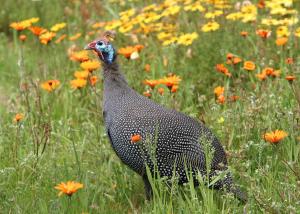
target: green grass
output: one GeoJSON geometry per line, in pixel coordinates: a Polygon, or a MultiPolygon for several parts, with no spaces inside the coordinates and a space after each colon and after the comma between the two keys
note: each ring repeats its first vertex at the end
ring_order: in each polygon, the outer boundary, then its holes
{"type": "MultiPolygon", "coordinates": [[[[241,213],[245,211],[252,213],[297,213],[300,208],[300,167],[300,107],[299,84],[300,76],[299,37],[290,36],[289,43],[284,47],[275,46],[276,27],[267,27],[273,31],[271,37],[264,42],[254,33],[257,28],[256,23],[245,23],[228,21],[222,16],[215,19],[222,25],[218,31],[206,33],[201,32],[201,27],[206,21],[202,14],[182,11],[177,16],[165,19],[166,22],[178,23],[178,32],[198,32],[200,37],[189,46],[172,45],[165,47],[157,40],[155,33],[145,36],[137,34],[140,43],[145,45],[138,60],[128,60],[119,55],[119,63],[130,85],[141,94],[146,90],[142,80],[161,78],[171,72],[183,78],[175,95],[166,92],[162,97],[154,91],[152,100],[201,120],[217,135],[228,154],[229,165],[235,180],[249,196],[248,204],[240,204],[233,196],[209,189],[203,184],[196,188],[191,183],[178,187],[175,181],[169,189],[162,178],[150,180],[155,190],[153,201],[146,201],[142,179],[120,161],[111,147],[104,127],[102,113],[102,82],[98,81],[95,88],[87,87],[81,90],[71,90],[69,82],[73,78],[73,72],[79,69],[79,64],[70,60],[66,51],[74,44],[80,50],[98,35],[85,36],[92,30],[91,24],[118,18],[118,12],[131,8],[140,8],[152,2],[127,2],[123,5],[100,1],[90,1],[86,3],[75,1],[27,1],[5,2],[0,17],[0,199],[0,213],[241,213]],[[48,28],[58,22],[67,22],[67,28],[63,30],[68,36],[80,32],[84,34],[77,41],[66,40],[59,44],[51,43],[43,46],[29,31],[24,31],[28,39],[23,43],[18,40],[18,33],[9,27],[9,23],[36,16],[41,17],[38,25],[48,28]],[[230,70],[233,76],[229,78],[215,71],[215,64],[226,62],[226,56],[229,52],[238,55],[244,60],[254,61],[257,67],[253,73],[243,70],[242,64],[230,70]],[[84,188],[75,193],[71,198],[64,196],[58,197],[54,187],[61,182],[72,180],[84,183],[84,188]],[[267,144],[262,138],[264,132],[280,129],[288,132],[288,137],[276,145],[267,144]],[[236,94],[241,98],[236,102],[227,101],[222,105],[217,103],[212,90],[219,85],[225,87],[226,95],[236,94]],[[266,81],[259,81],[254,75],[267,66],[282,70],[281,76],[277,78],[268,77],[266,81]],[[40,83],[49,79],[60,79],[61,86],[50,94],[40,88],[40,83]],[[24,113],[25,117],[20,123],[14,123],[13,119],[16,113],[24,113]],[[286,74],[294,74],[297,78],[292,85],[284,78],[286,74]],[[287,65],[284,60],[288,57],[294,57],[294,65],[287,65]],[[242,38],[239,34],[242,30],[250,32],[248,38],[242,38]],[[151,73],[145,73],[144,67],[146,63],[151,64],[151,73]],[[164,58],[168,60],[168,65],[164,66],[164,58]],[[187,54],[189,48],[192,55],[187,54]]],[[[130,36],[119,33],[113,44],[118,48],[134,44],[130,36]]],[[[263,11],[258,14],[258,21],[269,12],[263,11]]],[[[94,73],[102,78],[100,69],[94,73]]],[[[299,7],[299,1],[294,4],[293,8],[299,7]]]]}

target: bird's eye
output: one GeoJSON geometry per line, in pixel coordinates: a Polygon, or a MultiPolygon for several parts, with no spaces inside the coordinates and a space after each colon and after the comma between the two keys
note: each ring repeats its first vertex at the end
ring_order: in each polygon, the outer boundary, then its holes
{"type": "Polygon", "coordinates": [[[104,44],[102,43],[104,42],[100,41],[96,43],[98,44],[96,45],[102,46],[104,44]]]}

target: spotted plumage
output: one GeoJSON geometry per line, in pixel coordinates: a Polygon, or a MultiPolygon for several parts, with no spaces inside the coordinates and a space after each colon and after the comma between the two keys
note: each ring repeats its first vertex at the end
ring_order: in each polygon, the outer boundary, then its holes
{"type": "MultiPolygon", "coordinates": [[[[120,159],[133,170],[142,176],[145,183],[147,197],[150,198],[152,193],[151,188],[146,173],[146,165],[149,166],[151,173],[156,166],[160,175],[171,178],[174,174],[178,177],[179,185],[188,182],[187,168],[194,176],[195,185],[197,182],[196,175],[199,171],[202,176],[206,177],[208,169],[210,178],[219,173],[227,170],[227,162],[225,153],[220,143],[213,133],[200,122],[172,109],[168,109],[137,93],[136,91],[129,87],[125,78],[120,71],[116,59],[116,55],[113,48],[106,48],[97,49],[96,44],[103,44],[101,39],[90,43],[87,49],[92,49],[96,51],[103,63],[104,89],[104,99],[103,114],[108,135],[113,148],[120,159]],[[213,152],[210,169],[206,168],[206,157],[205,150],[207,146],[213,152]],[[132,137],[138,135],[140,138],[139,142],[132,143],[132,137]],[[113,52],[104,52],[108,49],[113,52]],[[109,60],[104,57],[109,57],[109,60]]],[[[246,196],[233,183],[230,172],[226,172],[225,178],[215,183],[213,187],[217,189],[221,188],[231,192],[242,200],[246,200],[246,196]]]]}

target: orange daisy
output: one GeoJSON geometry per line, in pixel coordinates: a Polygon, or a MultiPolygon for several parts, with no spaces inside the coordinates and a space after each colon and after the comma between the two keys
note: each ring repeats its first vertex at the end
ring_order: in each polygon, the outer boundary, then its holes
{"type": "Polygon", "coordinates": [[[13,118],[14,122],[21,122],[19,121],[23,120],[24,116],[25,115],[21,113],[17,113],[14,118],[14,120],[13,118]]]}
{"type": "Polygon", "coordinates": [[[80,65],[82,69],[83,68],[85,70],[89,70],[91,72],[99,68],[100,68],[101,65],[98,61],[94,60],[89,60],[84,62],[83,61],[80,65]]]}
{"type": "Polygon", "coordinates": [[[276,144],[278,143],[286,137],[289,135],[284,131],[280,130],[274,130],[276,131],[272,131],[268,133],[265,133],[263,136],[264,139],[271,144],[276,144]]]}
{"type": "Polygon", "coordinates": [[[256,67],[254,63],[255,62],[249,61],[245,61],[244,63],[244,67],[243,68],[248,71],[252,71],[255,70],[255,66],[256,67]]]}
{"type": "Polygon", "coordinates": [[[50,80],[46,81],[41,84],[41,88],[49,92],[51,92],[57,88],[60,84],[60,81],[58,80],[50,80]]]}
{"type": "Polygon", "coordinates": [[[69,196],[71,196],[75,193],[80,189],[83,188],[83,184],[73,181],[69,181],[65,183],[63,182],[62,182],[56,186],[54,188],[60,191],[58,194],[60,197],[63,194],[65,194],[69,196]]]}
{"type": "Polygon", "coordinates": [[[47,30],[41,27],[36,26],[32,26],[28,28],[34,35],[39,36],[47,31],[47,30]]]}
{"type": "Polygon", "coordinates": [[[71,87],[71,88],[75,89],[79,89],[85,87],[87,83],[87,80],[83,79],[75,79],[70,81],[71,87]]]}
{"type": "Polygon", "coordinates": [[[84,50],[82,51],[80,51],[71,53],[70,58],[70,59],[74,61],[83,62],[89,60],[88,51],[84,50]]]}

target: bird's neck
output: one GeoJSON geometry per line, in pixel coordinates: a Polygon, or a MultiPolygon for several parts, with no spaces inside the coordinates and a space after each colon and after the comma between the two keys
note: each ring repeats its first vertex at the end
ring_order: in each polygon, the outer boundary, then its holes
{"type": "Polygon", "coordinates": [[[104,87],[104,102],[106,102],[114,100],[118,100],[118,97],[124,96],[130,89],[126,80],[123,74],[120,72],[118,63],[115,61],[107,65],[106,62],[103,66],[104,87]]]}
{"type": "Polygon", "coordinates": [[[128,86],[127,82],[123,74],[120,72],[118,63],[115,61],[111,62],[113,63],[104,63],[103,70],[103,72],[104,82],[108,84],[112,84],[115,86],[116,83],[119,87],[125,86],[128,86]]]}

